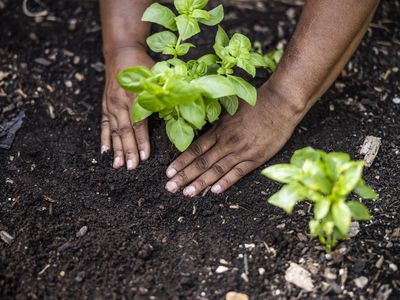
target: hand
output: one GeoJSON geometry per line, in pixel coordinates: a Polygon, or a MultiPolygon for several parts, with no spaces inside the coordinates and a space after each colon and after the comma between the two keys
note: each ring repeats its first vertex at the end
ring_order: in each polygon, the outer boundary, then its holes
{"type": "Polygon", "coordinates": [[[208,186],[212,186],[211,191],[218,194],[226,190],[244,176],[264,163],[278,152],[289,139],[298,123],[305,114],[305,108],[301,105],[299,106],[277,97],[277,94],[265,89],[260,89],[257,103],[255,108],[243,102],[235,116],[224,115],[215,126],[196,141],[169,166],[166,173],[170,180],[166,185],[166,189],[173,193],[184,187],[183,194],[190,197],[196,196],[208,186]]]}
{"type": "Polygon", "coordinates": [[[106,83],[103,95],[102,108],[103,112],[101,120],[101,154],[113,148],[114,155],[113,168],[117,169],[122,167],[126,164],[127,170],[132,170],[138,167],[140,160],[144,161],[150,157],[150,147],[147,123],[147,120],[132,125],[130,113],[130,109],[135,100],[135,96],[126,92],[121,88],[116,80],[117,74],[125,68],[139,65],[149,67],[151,67],[154,63],[144,50],[132,47],[125,47],[118,50],[105,54],[106,66],[106,83]]]}

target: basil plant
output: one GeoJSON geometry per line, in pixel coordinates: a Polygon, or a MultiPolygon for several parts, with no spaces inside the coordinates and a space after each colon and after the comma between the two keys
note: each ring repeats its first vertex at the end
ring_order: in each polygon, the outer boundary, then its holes
{"type": "Polygon", "coordinates": [[[283,209],[290,214],[295,204],[306,199],[314,203],[314,216],[309,225],[311,236],[318,237],[321,242],[326,245],[326,251],[330,252],[339,240],[347,239],[352,220],[366,221],[371,218],[367,208],[359,200],[347,200],[349,194],[353,192],[361,198],[366,199],[377,200],[377,195],[373,189],[366,184],[362,177],[364,161],[352,161],[348,154],[335,152],[327,153],[310,147],[306,147],[295,152],[291,159],[289,164],[279,164],[268,167],[262,171],[263,175],[284,185],[280,190],[269,198],[268,202],[283,209]]]}
{"type": "Polygon", "coordinates": [[[158,24],[168,30],[155,33],[147,38],[147,44],[152,51],[166,55],[168,60],[157,62],[151,69],[141,66],[135,66],[124,70],[116,76],[119,83],[127,92],[137,94],[137,98],[131,110],[131,117],[134,122],[139,122],[156,112],[166,123],[166,131],[171,142],[182,152],[191,144],[197,131],[202,129],[207,122],[213,123],[218,120],[224,109],[231,116],[238,110],[239,98],[254,106],[257,98],[256,88],[241,77],[234,75],[235,68],[238,67],[254,77],[258,68],[263,68],[272,71],[276,68],[278,56],[271,53],[264,56],[253,49],[251,41],[244,34],[236,33],[230,38],[224,30],[219,25],[213,48],[215,53],[205,54],[199,58],[186,61],[181,57],[186,55],[195,45],[187,40],[201,32],[200,25],[211,26],[216,26],[223,20],[224,10],[222,4],[209,11],[204,9],[209,0],[175,0],[174,4],[177,14],[167,7],[157,3],[152,4],[144,13],[142,20],[158,24]]]}

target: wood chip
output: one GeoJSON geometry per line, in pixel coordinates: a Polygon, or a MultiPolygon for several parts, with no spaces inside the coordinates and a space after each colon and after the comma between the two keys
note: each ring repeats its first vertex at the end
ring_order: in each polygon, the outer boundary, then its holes
{"type": "Polygon", "coordinates": [[[381,145],[381,138],[376,137],[372,136],[367,136],[365,139],[360,151],[360,155],[364,155],[365,164],[366,168],[372,166],[374,160],[377,155],[381,145]]]}
{"type": "Polygon", "coordinates": [[[0,231],[0,236],[3,241],[8,244],[11,244],[14,238],[7,232],[5,231],[0,231]]]}
{"type": "Polygon", "coordinates": [[[285,280],[309,292],[313,290],[314,286],[312,281],[310,272],[309,272],[298,264],[291,262],[289,267],[286,271],[285,276],[285,280]]]}

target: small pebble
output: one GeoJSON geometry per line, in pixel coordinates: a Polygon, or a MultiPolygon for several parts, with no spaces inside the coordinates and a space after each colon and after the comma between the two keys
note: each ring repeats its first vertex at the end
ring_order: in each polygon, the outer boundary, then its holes
{"type": "Polygon", "coordinates": [[[228,267],[220,265],[215,271],[218,275],[219,274],[227,272],[229,269],[228,267]]]}
{"type": "Polygon", "coordinates": [[[227,293],[225,297],[225,300],[249,300],[249,296],[245,294],[232,291],[231,291],[227,293]]]}
{"type": "Polygon", "coordinates": [[[360,289],[362,289],[366,286],[368,282],[368,278],[364,276],[360,276],[362,277],[359,277],[355,279],[354,280],[355,285],[360,289]]]}
{"type": "Polygon", "coordinates": [[[394,102],[392,103],[399,104],[400,104],[400,97],[396,97],[395,98],[394,97],[392,101],[394,102]]]}
{"type": "Polygon", "coordinates": [[[82,226],[84,227],[81,227],[79,231],[76,233],[76,237],[82,237],[87,233],[88,227],[86,226],[82,226]]]}
{"type": "Polygon", "coordinates": [[[14,238],[9,233],[5,231],[0,231],[0,236],[3,241],[8,244],[12,244],[10,243],[12,242],[14,238]]]}

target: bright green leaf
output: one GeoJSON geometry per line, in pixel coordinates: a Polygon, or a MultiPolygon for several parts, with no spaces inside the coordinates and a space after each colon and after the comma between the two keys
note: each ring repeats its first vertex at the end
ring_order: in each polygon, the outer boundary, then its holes
{"type": "Polygon", "coordinates": [[[268,167],[261,172],[265,176],[275,181],[282,183],[289,183],[301,179],[302,175],[302,170],[296,166],[288,164],[279,164],[268,167]]]}
{"type": "Polygon", "coordinates": [[[320,201],[316,202],[315,206],[314,207],[314,217],[318,220],[320,220],[326,217],[329,211],[330,207],[331,204],[329,200],[324,197],[320,201]]]}
{"type": "Polygon", "coordinates": [[[179,110],[181,114],[182,117],[196,129],[200,129],[204,126],[206,122],[205,120],[206,114],[204,102],[202,98],[199,98],[187,105],[183,104],[179,105],[179,110]]]}
{"type": "Polygon", "coordinates": [[[197,9],[201,9],[205,7],[207,5],[208,1],[209,0],[174,0],[174,5],[180,14],[188,14],[193,11],[197,9]]]}
{"type": "Polygon", "coordinates": [[[294,153],[290,161],[292,165],[293,164],[301,168],[306,160],[316,161],[320,159],[320,156],[316,150],[311,147],[305,147],[294,152],[294,153]]]}
{"type": "Polygon", "coordinates": [[[174,119],[170,119],[166,124],[166,131],[169,138],[171,142],[175,145],[178,150],[182,152],[186,150],[193,140],[194,136],[194,131],[192,127],[188,124],[181,118],[177,119],[179,120],[174,119]]]}
{"type": "Polygon", "coordinates": [[[194,101],[196,99],[200,97],[201,90],[196,88],[192,85],[185,81],[183,80],[173,79],[169,82],[167,90],[169,94],[173,97],[173,103],[171,104],[183,104],[187,105],[194,101]]]}
{"type": "MultiPolygon", "coordinates": [[[[210,20],[211,16],[210,16],[209,12],[208,12],[204,10],[199,9],[195,9],[192,13],[191,15],[192,17],[197,19],[201,19],[210,20]]],[[[200,20],[198,21],[202,22],[200,20]]]]}
{"type": "Polygon", "coordinates": [[[133,93],[140,93],[143,89],[143,80],[152,76],[152,73],[148,68],[140,66],[137,66],[135,67],[128,68],[124,70],[117,75],[117,80],[120,86],[124,88],[127,91],[133,93]]]}
{"type": "Polygon", "coordinates": [[[248,103],[253,106],[256,104],[257,98],[257,91],[255,87],[243,79],[243,78],[235,76],[229,76],[228,78],[232,83],[237,95],[248,103]]]}
{"type": "Polygon", "coordinates": [[[206,110],[207,118],[210,123],[214,123],[219,118],[222,109],[220,104],[217,100],[213,99],[207,99],[206,104],[206,110]]]}
{"type": "Polygon", "coordinates": [[[292,182],[282,187],[280,191],[271,196],[268,200],[269,203],[283,209],[290,214],[292,211],[295,204],[299,201],[304,199],[303,191],[304,193],[304,187],[296,182],[292,182]]]}
{"type": "Polygon", "coordinates": [[[264,58],[261,54],[255,52],[250,54],[250,63],[254,65],[256,67],[266,67],[267,65],[264,58]]]}
{"type": "Polygon", "coordinates": [[[367,207],[361,203],[357,201],[351,201],[347,202],[347,206],[348,206],[351,212],[353,219],[360,221],[365,221],[370,220],[371,216],[370,215],[367,207]]]}
{"type": "Polygon", "coordinates": [[[321,225],[319,221],[317,220],[310,220],[309,222],[310,234],[313,236],[318,236],[320,233],[322,229],[321,230],[321,225]]]}
{"type": "Polygon", "coordinates": [[[176,50],[177,55],[182,56],[187,54],[190,48],[194,47],[196,46],[191,43],[182,43],[184,44],[180,44],[176,50]]]}
{"type": "Polygon", "coordinates": [[[236,94],[236,91],[229,79],[223,76],[219,75],[208,75],[193,80],[192,83],[203,89],[208,97],[216,99],[236,94]]]}
{"type": "Polygon", "coordinates": [[[337,190],[340,195],[346,195],[353,191],[361,179],[363,169],[364,165],[364,161],[357,161],[359,162],[352,161],[354,162],[349,162],[344,164],[342,168],[342,173],[339,177],[337,183],[337,190]]]}
{"type": "Polygon", "coordinates": [[[209,13],[209,18],[203,18],[199,19],[199,22],[205,25],[210,26],[214,26],[218,24],[223,20],[224,16],[224,10],[222,4],[207,12],[209,13]]]}
{"type": "Polygon", "coordinates": [[[181,15],[177,17],[176,16],[176,21],[180,37],[181,37],[183,41],[199,33],[200,32],[200,28],[197,20],[189,16],[185,15],[181,15]]]}
{"type": "Polygon", "coordinates": [[[131,118],[135,124],[136,123],[139,122],[145,119],[151,115],[152,113],[151,111],[147,110],[140,105],[138,101],[135,101],[131,108],[131,118]]]}
{"type": "Polygon", "coordinates": [[[227,34],[224,29],[220,26],[218,26],[218,30],[216,35],[215,44],[220,46],[224,47],[228,46],[229,42],[229,38],[227,34]]]}
{"type": "Polygon", "coordinates": [[[173,31],[177,31],[177,28],[175,20],[175,15],[169,8],[158,3],[154,3],[146,9],[142,18],[142,21],[145,21],[155,23],[163,26],[173,31]]]}
{"type": "Polygon", "coordinates": [[[365,181],[361,179],[355,189],[355,193],[364,199],[368,199],[375,200],[379,197],[378,196],[374,190],[369,186],[365,183],[365,181]]]}
{"type": "Polygon", "coordinates": [[[238,109],[239,103],[238,97],[236,95],[232,95],[232,96],[221,97],[220,102],[224,107],[228,114],[232,116],[236,113],[238,109]]]}
{"type": "Polygon", "coordinates": [[[198,59],[198,62],[202,62],[206,64],[208,66],[216,64],[216,63],[218,59],[218,57],[216,55],[212,54],[208,54],[203,56],[198,59]]]}
{"type": "Polygon", "coordinates": [[[164,109],[165,105],[163,101],[158,97],[146,91],[140,93],[137,98],[136,101],[140,106],[149,111],[154,112],[158,112],[164,109]]]}
{"type": "Polygon", "coordinates": [[[351,223],[351,212],[349,208],[344,201],[338,201],[332,205],[332,214],[335,225],[341,233],[345,236],[347,236],[351,223]]]}
{"type": "Polygon", "coordinates": [[[154,34],[148,37],[146,41],[148,45],[151,50],[157,53],[163,52],[164,51],[166,47],[173,48],[174,48],[177,42],[177,38],[175,34],[169,31],[163,31],[154,34]]]}
{"type": "Polygon", "coordinates": [[[242,59],[239,58],[237,61],[237,66],[242,69],[244,70],[253,77],[257,76],[256,75],[256,68],[252,63],[251,65],[250,60],[246,60],[242,59]]]}

